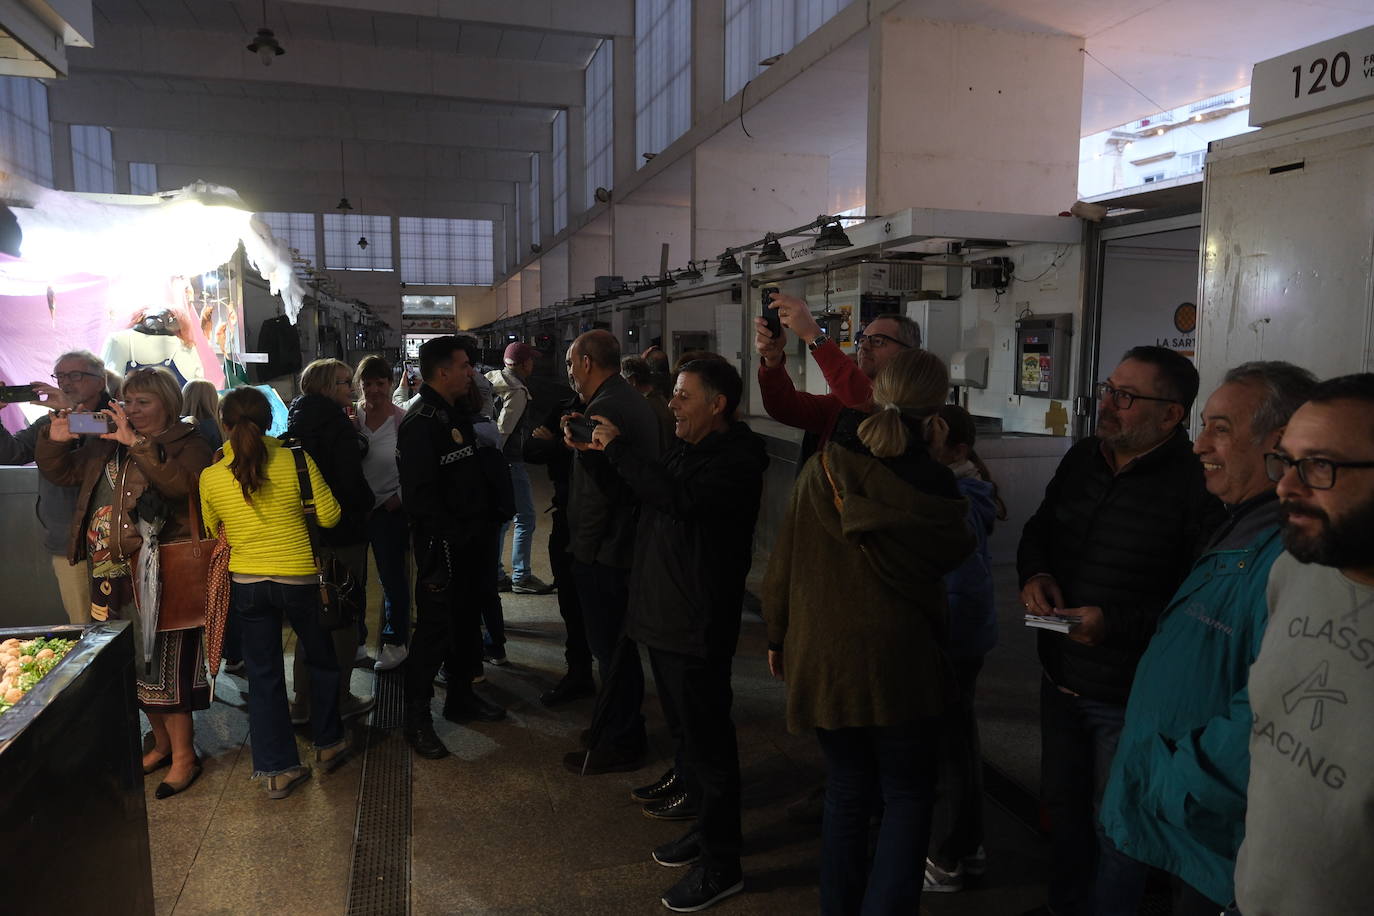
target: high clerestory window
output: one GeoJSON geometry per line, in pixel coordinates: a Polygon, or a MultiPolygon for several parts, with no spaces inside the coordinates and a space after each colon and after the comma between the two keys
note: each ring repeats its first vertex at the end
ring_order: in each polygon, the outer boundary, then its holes
{"type": "Polygon", "coordinates": [[[542,240],[542,233],[540,223],[540,196],[541,190],[539,153],[532,153],[530,159],[530,179],[528,184],[529,202],[528,211],[530,244],[540,244],[542,240]]]}
{"type": "Polygon", "coordinates": [[[613,185],[613,49],[611,40],[604,40],[589,63],[585,73],[585,120],[584,133],[585,201],[588,208],[595,203],[596,188],[610,189],[613,185]]]}
{"type": "Polygon", "coordinates": [[[38,80],[24,77],[0,77],[0,161],[15,173],[26,179],[48,187],[53,186],[52,148],[46,86],[38,80]]]}
{"type": "Polygon", "coordinates": [[[387,216],[367,215],[352,213],[324,213],[325,268],[330,269],[389,271],[394,269],[391,218],[387,216]],[[360,238],[368,241],[366,249],[359,244],[360,238]]]}
{"type": "Polygon", "coordinates": [[[490,285],[493,281],[493,223],[489,220],[400,217],[399,229],[401,280],[419,285],[490,285]]]}
{"type": "Polygon", "coordinates": [[[158,190],[157,166],[153,163],[139,162],[129,162],[130,193],[138,195],[154,195],[158,190]]]}
{"type": "Polygon", "coordinates": [[[115,193],[115,178],[113,161],[111,132],[107,127],[72,124],[70,128],[74,190],[82,192],[115,193]]]}
{"type": "Polygon", "coordinates": [[[552,231],[555,235],[566,228],[568,219],[568,177],[567,154],[568,135],[567,126],[567,111],[559,111],[552,122],[553,144],[551,194],[552,216],[552,231]]]}
{"type": "Polygon", "coordinates": [[[644,153],[657,154],[686,132],[691,124],[691,0],[635,0],[636,152],[639,167],[645,164],[644,153]]]}
{"type": "Polygon", "coordinates": [[[296,251],[299,256],[309,261],[313,266],[318,266],[316,239],[316,214],[309,213],[263,212],[258,214],[271,231],[274,237],[296,251]]]}
{"type": "Polygon", "coordinates": [[[773,56],[786,53],[849,4],[852,0],[725,0],[725,67],[724,94],[726,98],[732,97],[765,69],[759,62],[773,56]]]}

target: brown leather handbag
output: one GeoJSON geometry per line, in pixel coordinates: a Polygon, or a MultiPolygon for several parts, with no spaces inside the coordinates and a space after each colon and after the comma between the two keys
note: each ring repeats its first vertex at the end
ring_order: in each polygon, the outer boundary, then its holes
{"type": "Polygon", "coordinates": [[[162,631],[204,627],[206,622],[211,559],[219,542],[217,538],[203,538],[197,494],[193,492],[188,499],[191,537],[183,540],[159,541],[159,558],[161,589],[157,630],[162,631]]]}

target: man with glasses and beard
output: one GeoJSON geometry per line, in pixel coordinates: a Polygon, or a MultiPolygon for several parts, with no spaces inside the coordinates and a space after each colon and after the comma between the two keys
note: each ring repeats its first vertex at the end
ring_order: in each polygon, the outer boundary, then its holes
{"type": "Polygon", "coordinates": [[[1024,528],[1018,551],[1018,570],[1026,612],[1066,618],[1069,632],[1039,631],[1039,653],[1044,672],[1041,684],[1042,797],[1050,813],[1053,857],[1048,909],[1036,910],[1062,916],[1132,912],[1147,869],[1114,849],[1096,825],[1096,817],[1125,715],[1126,703],[1136,665],[1149,642],[1159,616],[1186,575],[1206,538],[1224,518],[1220,502],[1206,491],[1203,472],[1182,426],[1199,388],[1198,372],[1184,356],[1165,348],[1144,346],[1130,349],[1105,383],[1098,384],[1098,433],[1075,444],[1064,457],[1047,488],[1043,502],[1024,528]]]}
{"type": "MultiPolygon", "coordinates": [[[[67,556],[69,534],[80,487],[58,486],[39,474],[37,513],[45,532],[44,545],[52,556],[52,565],[64,608],[72,624],[90,623],[90,579],[86,564],[70,565],[67,556]]],[[[76,350],[58,356],[52,376],[58,385],[36,382],[30,383],[42,397],[41,405],[53,409],[66,408],[74,411],[91,412],[102,410],[111,402],[106,387],[106,375],[103,360],[88,351],[76,350]]],[[[34,461],[34,449],[40,432],[50,421],[50,416],[43,416],[28,427],[12,435],[0,424],[0,465],[23,465],[34,461]]]]}
{"type": "Polygon", "coordinates": [[[1374,898],[1374,692],[1374,373],[1339,377],[1321,383],[1291,419],[1277,448],[1265,457],[1268,474],[1277,483],[1286,552],[1275,561],[1268,583],[1269,626],[1248,682],[1252,715],[1247,816],[1235,877],[1237,902],[1245,916],[1304,913],[1339,914],[1368,913],[1374,898]]]}

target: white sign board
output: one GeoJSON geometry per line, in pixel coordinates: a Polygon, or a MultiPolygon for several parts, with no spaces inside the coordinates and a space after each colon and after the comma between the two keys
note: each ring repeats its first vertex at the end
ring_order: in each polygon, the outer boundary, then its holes
{"type": "Polygon", "coordinates": [[[1249,124],[1256,127],[1374,97],[1374,26],[1257,63],[1253,69],[1249,124]]]}

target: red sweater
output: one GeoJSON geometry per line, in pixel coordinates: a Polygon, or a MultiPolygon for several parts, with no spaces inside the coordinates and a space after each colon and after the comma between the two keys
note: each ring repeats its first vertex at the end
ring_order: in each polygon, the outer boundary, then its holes
{"type": "Polygon", "coordinates": [[[831,341],[816,348],[812,353],[832,393],[820,395],[797,391],[783,362],[771,369],[760,362],[758,377],[765,412],[780,423],[820,435],[822,446],[828,440],[840,411],[845,407],[864,409],[872,399],[872,384],[855,363],[835,342],[831,341]]]}

